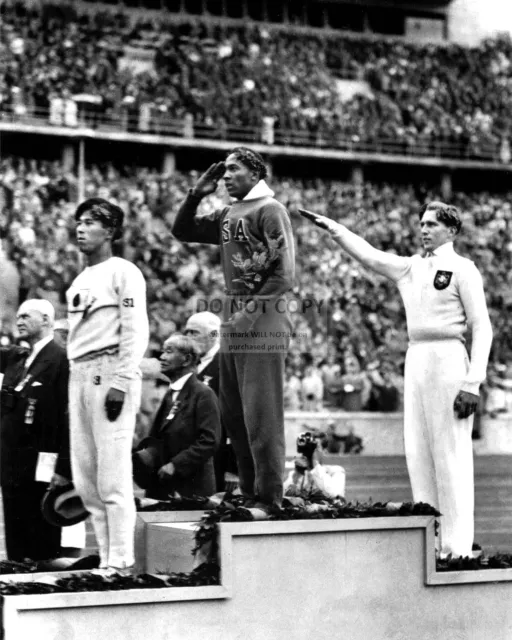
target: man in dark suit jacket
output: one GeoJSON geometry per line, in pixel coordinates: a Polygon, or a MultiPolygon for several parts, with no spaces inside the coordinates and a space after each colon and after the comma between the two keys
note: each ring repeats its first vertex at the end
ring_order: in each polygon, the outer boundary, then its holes
{"type": "Polygon", "coordinates": [[[1,351],[0,370],[3,375],[1,390],[0,481],[2,492],[7,556],[10,560],[19,561],[26,559],[45,560],[59,556],[61,529],[47,523],[41,514],[41,501],[49,485],[68,484],[70,478],[68,416],[68,363],[65,350],[53,340],[54,309],[50,302],[43,300],[28,300],[23,303],[17,312],[17,326],[20,337],[31,345],[31,352],[16,346],[8,347],[1,351]]]}
{"type": "MultiPolygon", "coordinates": [[[[197,371],[197,377],[214,391],[217,397],[219,396],[219,364],[220,330],[221,320],[211,312],[205,311],[194,314],[188,319],[183,333],[192,337],[200,347],[201,357],[197,371]]],[[[239,480],[235,452],[224,428],[221,424],[221,435],[219,444],[214,457],[214,462],[217,492],[235,490],[238,486],[239,480]]]]}
{"type": "Polygon", "coordinates": [[[146,491],[147,497],[164,500],[176,493],[184,497],[209,496],[215,493],[215,479],[213,463],[213,455],[219,439],[220,429],[220,417],[217,399],[214,393],[209,387],[198,380],[195,374],[200,353],[198,346],[192,338],[179,334],[173,334],[164,344],[163,352],[160,359],[162,372],[170,379],[171,384],[156,415],[149,437],[140,442],[133,455],[134,481],[146,491]]]}

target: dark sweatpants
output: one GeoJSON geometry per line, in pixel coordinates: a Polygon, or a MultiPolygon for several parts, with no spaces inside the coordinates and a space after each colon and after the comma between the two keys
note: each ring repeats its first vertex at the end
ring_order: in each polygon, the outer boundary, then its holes
{"type": "Polygon", "coordinates": [[[57,557],[60,551],[61,529],[46,522],[42,515],[41,508],[41,501],[46,491],[47,485],[43,483],[35,482],[27,486],[14,486],[2,487],[6,551],[8,559],[14,561],[20,561],[27,557],[33,560],[45,560],[57,557]]]}
{"type": "Polygon", "coordinates": [[[283,497],[283,480],[285,464],[284,404],[283,399],[285,359],[286,352],[272,353],[235,353],[229,352],[228,344],[221,340],[220,357],[220,386],[219,391],[220,409],[223,423],[231,440],[237,460],[241,491],[246,496],[268,504],[280,505],[283,497]]]}

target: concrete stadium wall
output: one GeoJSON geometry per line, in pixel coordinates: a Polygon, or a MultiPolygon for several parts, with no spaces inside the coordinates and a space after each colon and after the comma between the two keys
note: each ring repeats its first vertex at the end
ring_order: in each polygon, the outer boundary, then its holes
{"type": "MultiPolygon", "coordinates": [[[[89,640],[94,637],[115,640],[206,640],[291,640],[330,640],[341,637],[353,640],[467,640],[510,640],[512,634],[512,570],[471,571],[458,573],[435,573],[434,517],[405,517],[338,520],[220,523],[220,557],[222,573],[220,586],[16,596],[6,596],[3,600],[3,620],[4,640],[23,640],[34,637],[40,640],[89,640]]],[[[41,580],[41,573],[24,576],[25,581],[41,580]]]]}
{"type": "Polygon", "coordinates": [[[286,449],[286,456],[296,456],[296,439],[300,432],[313,428],[320,430],[325,430],[329,422],[334,421],[337,431],[341,434],[347,433],[350,426],[354,427],[354,432],[357,436],[362,437],[364,447],[363,454],[370,455],[404,455],[403,440],[403,413],[332,412],[291,412],[286,414],[285,421],[286,449]]]}
{"type": "MultiPolygon", "coordinates": [[[[364,449],[362,455],[404,455],[403,434],[403,413],[335,412],[322,412],[318,413],[300,412],[288,412],[285,417],[286,437],[286,456],[296,456],[296,439],[299,433],[310,428],[325,430],[329,422],[334,421],[340,434],[347,433],[349,426],[353,426],[355,434],[363,439],[364,449]]],[[[512,415],[502,414],[495,418],[483,417],[481,425],[481,439],[474,441],[474,453],[483,455],[496,454],[512,454],[512,415]]]]}
{"type": "Polygon", "coordinates": [[[505,0],[453,0],[448,9],[448,40],[462,44],[472,46],[477,45],[483,38],[494,36],[498,33],[505,33],[512,34],[512,2],[505,0]]]}

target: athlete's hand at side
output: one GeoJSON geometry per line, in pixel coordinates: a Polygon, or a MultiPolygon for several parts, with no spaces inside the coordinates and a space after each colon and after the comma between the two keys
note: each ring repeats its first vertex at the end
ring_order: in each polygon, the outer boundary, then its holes
{"type": "Polygon", "coordinates": [[[457,395],[454,402],[454,411],[458,419],[463,419],[467,418],[475,412],[479,401],[479,396],[465,391],[460,390],[457,395]]]}
{"type": "Polygon", "coordinates": [[[111,387],[108,392],[105,401],[105,408],[107,417],[110,422],[116,421],[120,414],[124,403],[125,393],[115,388],[111,387]]]}
{"type": "Polygon", "coordinates": [[[158,471],[158,476],[161,481],[164,481],[174,476],[175,472],[175,468],[173,463],[171,462],[170,462],[165,465],[162,466],[158,471]]]}

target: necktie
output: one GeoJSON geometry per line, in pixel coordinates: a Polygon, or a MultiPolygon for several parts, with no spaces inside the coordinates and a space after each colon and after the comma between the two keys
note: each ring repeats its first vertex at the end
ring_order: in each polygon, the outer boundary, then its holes
{"type": "Polygon", "coordinates": [[[169,399],[168,404],[166,408],[166,419],[170,419],[175,416],[176,410],[175,403],[179,395],[180,391],[173,389],[171,394],[169,394],[169,399]]]}
{"type": "Polygon", "coordinates": [[[18,368],[18,373],[16,377],[16,383],[21,382],[27,374],[29,367],[31,363],[29,360],[30,354],[31,356],[31,351],[27,350],[20,359],[18,364],[19,370],[18,368]]]}

